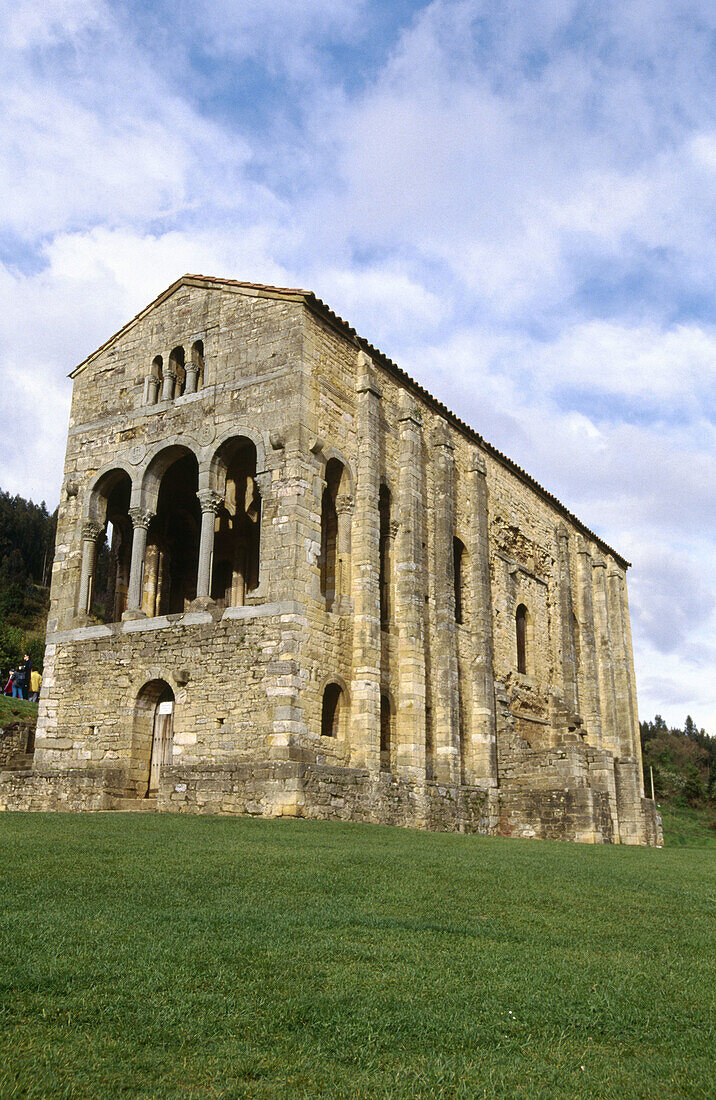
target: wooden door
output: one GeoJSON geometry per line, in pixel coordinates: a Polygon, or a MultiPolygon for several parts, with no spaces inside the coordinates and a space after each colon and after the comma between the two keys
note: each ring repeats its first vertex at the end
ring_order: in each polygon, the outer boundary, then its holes
{"type": "Polygon", "coordinates": [[[166,764],[170,764],[172,759],[173,715],[173,701],[169,700],[158,704],[155,714],[154,722],[149,781],[148,796],[156,796],[158,788],[161,767],[166,764]]]}

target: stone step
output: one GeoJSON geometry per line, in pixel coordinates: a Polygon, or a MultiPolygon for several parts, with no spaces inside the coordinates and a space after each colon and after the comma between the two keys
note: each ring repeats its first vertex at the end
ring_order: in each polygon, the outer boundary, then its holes
{"type": "Polygon", "coordinates": [[[116,811],[142,813],[153,813],[157,812],[156,798],[112,797],[111,802],[110,809],[116,811]]]}

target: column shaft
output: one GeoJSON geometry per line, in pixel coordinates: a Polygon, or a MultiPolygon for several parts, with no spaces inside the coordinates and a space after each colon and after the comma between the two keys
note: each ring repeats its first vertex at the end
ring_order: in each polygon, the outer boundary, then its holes
{"type": "Polygon", "coordinates": [[[97,540],[103,528],[98,524],[89,522],[83,525],[82,534],[82,556],[79,599],[78,604],[78,614],[82,615],[90,612],[92,597],[95,571],[97,540]]]}
{"type": "Polygon", "coordinates": [[[125,615],[129,614],[133,616],[141,613],[143,574],[148,528],[152,518],[152,514],[139,508],[132,508],[129,512],[133,527],[130,575],[127,604],[125,615]]]}
{"type": "Polygon", "coordinates": [[[202,490],[197,494],[201,508],[201,524],[197,581],[197,599],[210,597],[215,524],[216,515],[222,499],[219,494],[211,490],[202,490]]]}

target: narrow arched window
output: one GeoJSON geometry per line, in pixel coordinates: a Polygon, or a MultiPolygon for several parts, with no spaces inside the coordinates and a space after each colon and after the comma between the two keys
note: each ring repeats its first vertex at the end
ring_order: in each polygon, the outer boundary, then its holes
{"type": "Polygon", "coordinates": [[[391,583],[390,548],[391,495],[386,485],[381,485],[379,496],[379,585],[380,607],[380,624],[382,629],[388,629],[391,613],[391,583]]]}
{"type": "Polygon", "coordinates": [[[336,683],[329,683],[324,690],[322,708],[321,735],[334,738],[338,736],[342,693],[340,686],[336,683]]]}
{"type": "Polygon", "coordinates": [[[183,346],[177,346],[172,351],[170,357],[170,371],[175,377],[173,397],[180,397],[185,391],[186,382],[185,361],[185,355],[183,346]]]}
{"type": "Polygon", "coordinates": [[[517,667],[518,672],[525,675],[527,671],[527,610],[524,604],[520,604],[517,608],[515,617],[516,625],[517,667]]]}
{"type": "Polygon", "coordinates": [[[204,365],[204,348],[203,341],[198,340],[193,343],[191,350],[190,359],[186,366],[186,393],[192,393],[200,389],[203,383],[204,365]]]}
{"type": "Polygon", "coordinates": [[[153,360],[150,372],[147,381],[147,404],[154,404],[158,402],[162,388],[163,378],[163,360],[161,355],[157,355],[153,360]]]}
{"type": "Polygon", "coordinates": [[[460,539],[454,537],[453,542],[454,593],[455,609],[455,620],[457,624],[463,624],[464,608],[464,576],[463,578],[465,548],[460,539]]]}
{"type": "Polygon", "coordinates": [[[380,724],[380,770],[386,772],[392,771],[392,758],[394,750],[393,721],[393,712],[389,697],[383,693],[381,697],[380,724]]]}
{"type": "Polygon", "coordinates": [[[339,531],[337,502],[343,483],[344,466],[336,459],[331,458],[326,467],[326,483],[322,497],[321,522],[320,591],[325,600],[326,608],[330,610],[339,595],[339,531]]]}

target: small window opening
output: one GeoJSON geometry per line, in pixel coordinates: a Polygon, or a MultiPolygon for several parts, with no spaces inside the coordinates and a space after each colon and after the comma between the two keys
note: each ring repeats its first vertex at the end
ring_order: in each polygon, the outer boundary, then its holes
{"type": "Polygon", "coordinates": [[[323,737],[338,737],[342,691],[339,685],[335,683],[331,683],[326,686],[323,697],[321,731],[323,737]]]}
{"type": "Polygon", "coordinates": [[[454,537],[453,542],[454,591],[455,603],[455,620],[457,624],[462,624],[464,611],[463,586],[463,572],[465,548],[460,539],[454,537]]]}
{"type": "Polygon", "coordinates": [[[393,715],[389,697],[382,694],[381,699],[380,724],[380,771],[388,772],[392,770],[392,756],[394,743],[393,730],[393,715]]]}
{"type": "Polygon", "coordinates": [[[380,486],[379,501],[379,569],[380,617],[381,628],[386,630],[389,625],[391,614],[391,574],[390,551],[391,493],[384,484],[380,486]]]}
{"type": "Polygon", "coordinates": [[[524,604],[520,604],[516,611],[516,632],[517,654],[517,668],[519,673],[526,674],[527,670],[527,610],[524,604]]]}

